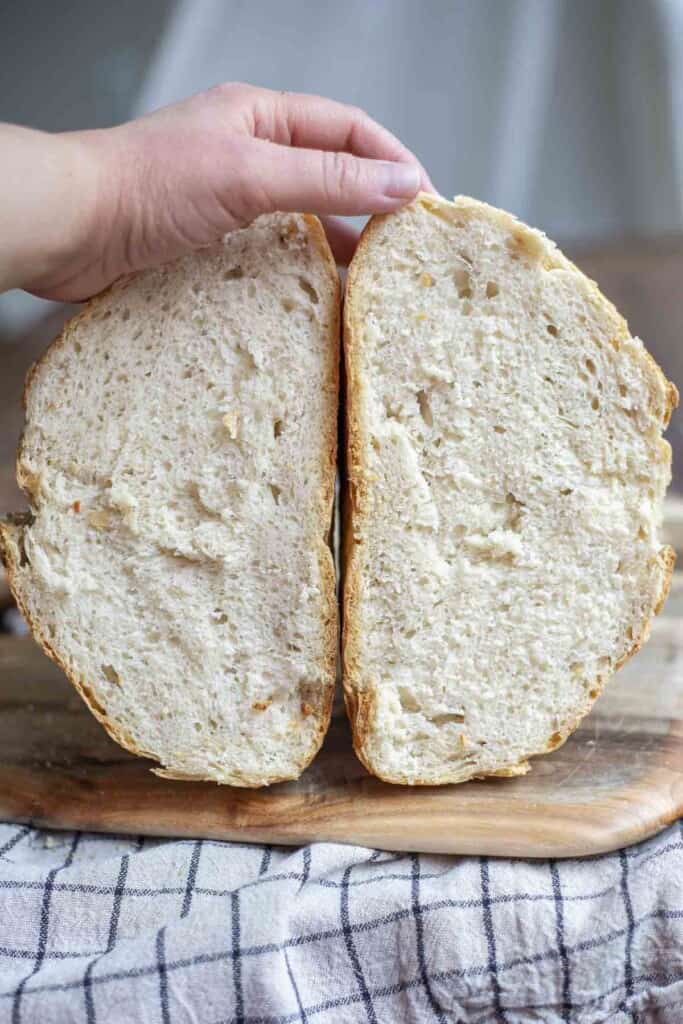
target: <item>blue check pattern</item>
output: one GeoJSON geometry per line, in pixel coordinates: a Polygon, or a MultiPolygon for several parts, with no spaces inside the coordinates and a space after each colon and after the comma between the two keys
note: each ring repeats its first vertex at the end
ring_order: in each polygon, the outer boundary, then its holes
{"type": "Polygon", "coordinates": [[[683,1020],[683,826],[679,823],[639,847],[581,860],[534,861],[385,853],[352,846],[317,844],[298,849],[199,840],[180,841],[45,831],[0,823],[0,1022],[10,1024],[136,1024],[411,1024],[415,1022],[586,1024],[680,1024],[683,1020]]]}

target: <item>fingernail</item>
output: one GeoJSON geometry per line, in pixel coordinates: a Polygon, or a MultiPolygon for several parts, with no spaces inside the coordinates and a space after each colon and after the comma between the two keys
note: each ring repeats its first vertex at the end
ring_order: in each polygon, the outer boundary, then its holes
{"type": "Polygon", "coordinates": [[[421,180],[421,173],[418,164],[385,162],[382,166],[382,191],[385,196],[391,198],[412,198],[419,191],[421,180]]]}

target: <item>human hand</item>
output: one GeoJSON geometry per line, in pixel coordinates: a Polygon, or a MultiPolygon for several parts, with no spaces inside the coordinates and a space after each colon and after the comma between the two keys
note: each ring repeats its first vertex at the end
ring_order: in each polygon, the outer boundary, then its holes
{"type": "Polygon", "coordinates": [[[0,257],[0,287],[20,287],[46,298],[78,301],[98,292],[122,274],[161,263],[214,241],[227,232],[245,225],[261,214],[277,210],[311,212],[322,216],[338,262],[349,262],[358,232],[330,216],[390,212],[412,199],[419,189],[433,190],[428,177],[411,152],[361,110],[319,97],[277,92],[237,83],[219,86],[150,115],[111,129],[52,135],[7,126],[0,137],[10,155],[0,208],[9,230],[4,232],[0,257]]]}

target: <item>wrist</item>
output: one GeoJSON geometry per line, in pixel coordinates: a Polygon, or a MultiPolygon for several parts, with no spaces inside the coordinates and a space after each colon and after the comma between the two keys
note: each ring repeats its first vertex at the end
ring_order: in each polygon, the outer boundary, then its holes
{"type": "Polygon", "coordinates": [[[96,238],[103,197],[101,155],[91,136],[102,134],[95,132],[52,134],[3,124],[0,128],[0,141],[7,160],[4,173],[6,193],[2,201],[3,243],[0,258],[0,288],[24,288],[49,297],[60,292],[62,283],[77,275],[96,238]]]}

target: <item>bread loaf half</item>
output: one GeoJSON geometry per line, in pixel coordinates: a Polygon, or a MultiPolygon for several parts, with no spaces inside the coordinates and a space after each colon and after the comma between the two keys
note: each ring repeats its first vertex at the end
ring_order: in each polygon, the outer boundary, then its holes
{"type": "Polygon", "coordinates": [[[26,426],[18,458],[18,479],[30,501],[31,512],[2,525],[2,548],[13,591],[38,641],[68,675],[96,717],[123,747],[161,762],[161,775],[254,787],[298,776],[316,752],[328,725],[334,686],[337,620],[332,559],[328,545],[335,471],[338,391],[339,282],[321,224],[313,217],[273,214],[174,264],[126,279],[87,305],[30,372],[25,392],[26,426]]]}
{"type": "Polygon", "coordinates": [[[675,389],[600,291],[543,236],[503,212],[464,197],[450,202],[422,194],[403,211],[370,221],[348,274],[345,310],[349,499],[345,538],[344,625],[344,686],[357,754],[371,772],[392,783],[442,784],[485,775],[518,775],[528,770],[528,758],[558,748],[588,711],[608,678],[647,638],[650,621],[667,595],[674,552],[660,546],[658,533],[663,496],[670,477],[670,447],[660,436],[678,399],[675,389]]]}

